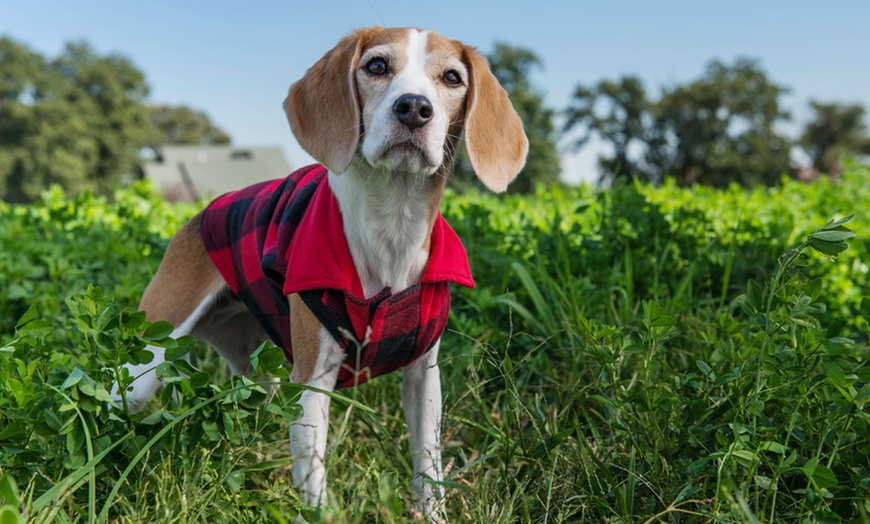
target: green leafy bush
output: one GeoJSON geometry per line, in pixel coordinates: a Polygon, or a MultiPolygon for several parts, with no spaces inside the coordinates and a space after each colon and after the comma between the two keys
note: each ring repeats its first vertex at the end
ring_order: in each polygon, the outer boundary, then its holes
{"type": "MultiPolygon", "coordinates": [[[[443,211],[467,246],[478,288],[457,290],[441,353],[445,401],[444,444],[449,512],[455,520],[511,522],[856,521],[870,515],[870,372],[868,368],[868,226],[862,214],[870,201],[870,169],[854,165],[841,179],[758,190],[628,186],[605,190],[553,188],[530,196],[447,195],[443,211]]],[[[149,324],[133,309],[170,236],[199,206],[168,206],[142,185],[120,192],[112,203],[86,195],[71,201],[55,190],[37,206],[0,206],[0,255],[0,477],[2,514],[37,521],[288,521],[301,509],[289,481],[286,424],[299,414],[294,402],[300,388],[284,384],[273,399],[257,380],[231,379],[216,358],[188,339],[171,340],[166,323],[149,324]],[[146,343],[166,347],[171,360],[157,369],[167,387],[141,416],[108,408],[108,391],[125,361],[147,361],[146,343]]],[[[400,405],[401,377],[393,373],[334,402],[334,429],[329,454],[330,506],[305,516],[310,520],[403,522],[409,518],[411,465],[400,405]]],[[[264,344],[256,363],[259,374],[286,377],[281,351],[264,344]]]]}
{"type": "MultiPolygon", "coordinates": [[[[74,347],[31,307],[17,323],[12,337],[0,349],[0,404],[2,427],[0,434],[0,470],[18,480],[35,498],[28,509],[43,519],[60,511],[55,498],[67,495],[69,517],[82,519],[106,521],[120,488],[139,484],[154,465],[142,467],[145,456],[158,463],[168,457],[182,457],[183,468],[200,468],[220,481],[215,489],[238,491],[244,478],[244,464],[257,464],[256,449],[263,433],[299,416],[293,397],[300,388],[286,383],[281,401],[266,402],[269,391],[258,382],[242,377],[221,384],[183,358],[194,346],[192,338],[170,339],[171,327],[166,322],[146,323],[143,313],[119,307],[97,287],[89,286],[85,293],[68,298],[69,313],[65,327],[80,334],[74,347]],[[124,387],[133,379],[120,367],[126,362],[147,363],[152,357],[145,344],[166,348],[167,361],[156,368],[167,387],[154,413],[132,417],[113,406],[108,389],[116,377],[124,387]],[[189,450],[208,450],[208,457],[189,456],[189,450]],[[74,490],[87,483],[88,494],[76,496],[74,490]],[[138,465],[130,485],[125,482],[138,465]]],[[[265,344],[253,356],[258,375],[287,378],[282,350],[265,344]]]]}
{"type": "Polygon", "coordinates": [[[488,420],[474,426],[496,458],[515,465],[490,483],[503,499],[519,497],[510,514],[540,519],[543,507],[558,520],[604,521],[677,520],[693,515],[701,520],[780,521],[856,519],[870,513],[868,377],[867,226],[860,218],[845,229],[845,219],[824,225],[831,218],[867,208],[869,170],[856,167],[837,183],[825,180],[809,185],[786,181],[778,188],[758,190],[628,186],[600,192],[540,193],[533,199],[513,198],[502,204],[488,196],[448,199],[447,213],[467,242],[480,289],[459,292],[453,327],[476,342],[473,373],[486,400],[463,415],[462,421],[488,420]],[[519,413],[511,422],[494,419],[490,413],[519,413]],[[522,494],[539,493],[532,502],[522,494]]]}

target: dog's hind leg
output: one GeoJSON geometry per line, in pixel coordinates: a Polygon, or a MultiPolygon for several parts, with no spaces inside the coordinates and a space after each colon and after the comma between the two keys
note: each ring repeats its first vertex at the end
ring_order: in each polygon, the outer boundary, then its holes
{"type": "MultiPolygon", "coordinates": [[[[172,239],[157,272],[145,290],[139,308],[146,313],[146,319],[150,322],[166,320],[174,326],[172,337],[178,337],[191,334],[202,318],[208,314],[218,296],[226,292],[226,284],[208,256],[200,238],[200,215],[197,215],[181,228],[172,239]]],[[[135,378],[125,395],[128,410],[135,412],[139,410],[156,391],[161,386],[154,369],[164,361],[164,349],[152,346],[147,346],[154,356],[150,363],[125,366],[131,376],[135,378]]],[[[113,389],[113,398],[120,405],[122,397],[116,383],[113,389]]]]}
{"type": "Polygon", "coordinates": [[[240,376],[251,376],[252,370],[250,364],[250,356],[268,337],[261,325],[241,301],[228,292],[218,297],[215,301],[207,316],[203,317],[196,325],[191,335],[200,340],[204,340],[222,355],[227,362],[231,373],[240,376]]]}

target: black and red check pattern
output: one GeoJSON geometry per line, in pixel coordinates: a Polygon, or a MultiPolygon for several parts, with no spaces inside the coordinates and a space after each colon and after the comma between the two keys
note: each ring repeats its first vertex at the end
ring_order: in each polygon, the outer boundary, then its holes
{"type": "Polygon", "coordinates": [[[335,388],[349,387],[410,364],[431,349],[445,329],[450,305],[449,281],[473,287],[464,248],[455,233],[439,214],[430,241],[430,257],[420,283],[395,294],[388,288],[366,300],[349,251],[337,202],[328,184],[327,170],[318,164],[298,170],[285,179],[261,183],[220,197],[210,204],[201,217],[201,235],[210,257],[230,287],[262,325],[270,339],[293,361],[287,295],[296,292],[347,354],[335,388]]]}

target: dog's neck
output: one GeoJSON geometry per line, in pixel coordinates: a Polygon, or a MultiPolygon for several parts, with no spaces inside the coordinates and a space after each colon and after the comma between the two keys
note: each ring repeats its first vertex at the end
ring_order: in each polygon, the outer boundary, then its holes
{"type": "Polygon", "coordinates": [[[340,175],[329,173],[329,184],[338,201],[350,253],[367,299],[389,286],[394,293],[416,284],[419,280],[428,260],[430,235],[439,209],[449,171],[447,166],[430,176],[412,175],[373,168],[364,160],[357,157],[346,172],[340,175]]]}

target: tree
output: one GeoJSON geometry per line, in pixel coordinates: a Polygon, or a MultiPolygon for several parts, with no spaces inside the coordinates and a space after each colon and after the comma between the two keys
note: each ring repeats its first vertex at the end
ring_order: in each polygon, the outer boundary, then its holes
{"type": "Polygon", "coordinates": [[[127,175],[135,174],[141,167],[140,150],[152,135],[148,112],[143,103],[149,91],[143,75],[129,60],[119,55],[98,56],[86,43],[68,44],[57,58],[49,60],[8,38],[0,38],[0,198],[11,201],[34,200],[49,184],[56,183],[73,193],[88,189],[104,194],[111,193],[127,175]]]}
{"type": "Polygon", "coordinates": [[[634,76],[626,76],[617,81],[603,81],[592,87],[578,85],[573,96],[573,102],[566,111],[566,121],[563,128],[567,132],[580,127],[581,133],[571,144],[575,150],[583,148],[594,134],[613,148],[613,156],[599,155],[599,165],[601,169],[600,182],[612,182],[618,177],[655,181],[653,171],[642,164],[642,160],[631,159],[631,150],[645,147],[650,139],[649,135],[652,124],[651,103],[648,99],[642,81],[634,76]]]}
{"type": "Polygon", "coordinates": [[[807,124],[799,142],[810,157],[813,167],[821,173],[837,175],[843,171],[842,158],[847,154],[870,155],[870,137],[864,120],[865,108],[860,105],[847,105],[832,103],[828,104],[811,100],[810,105],[815,114],[813,120],[807,124]]]}
{"type": "MultiPolygon", "coordinates": [[[[508,188],[508,192],[525,193],[531,192],[537,183],[557,183],[561,171],[560,158],[556,146],[558,138],[553,120],[555,112],[544,105],[543,96],[535,89],[530,80],[533,70],[542,66],[540,58],[530,50],[503,43],[496,43],[493,52],[487,55],[491,70],[508,93],[511,101],[522,120],[529,140],[529,152],[526,165],[518,177],[508,188]]],[[[461,151],[457,159],[455,171],[459,188],[468,187],[475,179],[465,152],[461,151]]]]}
{"type": "Polygon", "coordinates": [[[776,132],[775,126],[790,116],[780,108],[779,98],[786,90],[770,81],[755,61],[743,58],[729,66],[717,61],[710,62],[703,76],[695,81],[664,90],[658,101],[649,98],[639,78],[628,76],[616,81],[603,81],[592,87],[578,86],[566,114],[565,131],[579,129],[580,134],[574,143],[575,148],[583,147],[595,134],[613,149],[613,154],[599,158],[602,181],[622,177],[657,182],[670,175],[681,185],[701,184],[723,186],[736,182],[746,186],[777,183],[782,175],[790,172],[790,141],[776,132]]]}
{"type": "Polygon", "coordinates": [[[183,106],[154,105],[149,108],[151,122],[157,133],[154,146],[166,144],[183,145],[223,145],[231,143],[229,135],[214,124],[205,113],[183,106]]]}
{"type": "Polygon", "coordinates": [[[659,168],[661,173],[672,176],[682,185],[701,184],[723,187],[733,182],[746,186],[777,184],[783,174],[790,172],[790,141],[776,132],[774,125],[789,118],[789,114],[780,108],[779,98],[787,89],[771,82],[755,60],[740,58],[731,67],[715,60],[710,63],[704,76],[690,84],[665,91],[655,108],[655,127],[648,156],[649,164],[659,168]]]}

